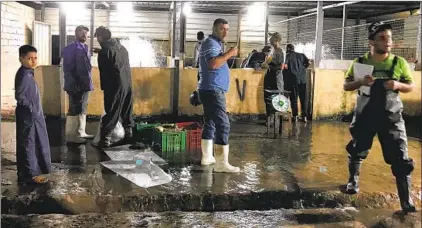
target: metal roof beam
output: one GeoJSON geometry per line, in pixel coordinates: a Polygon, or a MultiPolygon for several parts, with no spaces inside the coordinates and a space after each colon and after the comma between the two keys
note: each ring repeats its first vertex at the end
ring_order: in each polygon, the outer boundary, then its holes
{"type": "MultiPolygon", "coordinates": [[[[334,8],[341,6],[348,5],[360,2],[361,1],[356,1],[352,2],[345,2],[333,4],[325,6],[322,7],[323,10],[327,9],[334,8]]],[[[309,13],[316,12],[317,10],[317,8],[312,8],[314,9],[309,9],[302,12],[303,13],[309,13]]]]}
{"type": "Polygon", "coordinates": [[[412,7],[407,6],[405,7],[397,8],[393,10],[388,10],[382,11],[378,13],[369,13],[361,15],[361,19],[365,19],[373,17],[375,17],[392,14],[398,13],[402,12],[407,11],[418,9],[421,7],[419,6],[410,6],[412,7]]]}

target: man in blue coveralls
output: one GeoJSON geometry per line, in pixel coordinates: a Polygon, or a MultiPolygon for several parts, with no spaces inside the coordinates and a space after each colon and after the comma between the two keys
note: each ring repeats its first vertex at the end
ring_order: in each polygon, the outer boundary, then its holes
{"type": "Polygon", "coordinates": [[[76,40],[64,48],[62,55],[63,59],[64,85],[64,89],[67,93],[69,97],[69,109],[66,118],[66,141],[74,143],[85,143],[87,139],[92,139],[94,135],[87,135],[85,131],[86,125],[86,115],[89,93],[93,90],[93,86],[91,72],[92,68],[91,63],[91,55],[86,44],[85,43],[87,39],[88,28],[80,24],[75,30],[75,36],[76,40]]]}

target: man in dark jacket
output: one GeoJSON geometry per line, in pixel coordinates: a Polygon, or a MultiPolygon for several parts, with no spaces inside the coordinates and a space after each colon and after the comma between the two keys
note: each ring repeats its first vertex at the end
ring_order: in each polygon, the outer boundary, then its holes
{"type": "Polygon", "coordinates": [[[310,64],[308,59],[303,53],[299,53],[295,52],[293,43],[286,46],[287,55],[286,56],[286,63],[285,70],[283,71],[285,83],[285,88],[290,91],[291,91],[290,98],[293,117],[293,122],[297,122],[298,118],[298,97],[300,98],[302,119],[305,122],[307,122],[307,113],[306,88],[306,74],[307,76],[306,70],[310,64]]]}
{"type": "Polygon", "coordinates": [[[128,53],[125,47],[120,44],[117,40],[111,37],[111,33],[109,29],[102,26],[96,29],[95,36],[100,44],[101,45],[101,49],[98,54],[98,65],[100,73],[100,80],[101,88],[104,93],[104,104],[105,114],[102,118],[101,123],[101,136],[100,147],[109,147],[111,144],[111,133],[120,119],[122,120],[122,124],[125,129],[125,139],[129,139],[132,138],[132,128],[134,124],[132,113],[133,107],[133,101],[131,83],[131,71],[128,53]]]}
{"type": "Polygon", "coordinates": [[[256,52],[252,54],[251,55],[247,63],[246,62],[246,67],[256,69],[261,68],[261,66],[265,61],[265,60],[270,52],[271,52],[271,46],[265,46],[262,50],[261,52],[256,52]]]}

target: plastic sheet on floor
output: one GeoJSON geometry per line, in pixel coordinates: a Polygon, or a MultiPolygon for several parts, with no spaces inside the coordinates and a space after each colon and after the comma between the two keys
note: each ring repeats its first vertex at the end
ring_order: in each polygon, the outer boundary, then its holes
{"type": "Polygon", "coordinates": [[[107,168],[114,172],[118,175],[130,181],[134,184],[140,187],[145,188],[161,185],[168,183],[172,181],[172,176],[164,172],[159,166],[150,161],[137,158],[137,160],[127,161],[109,161],[101,162],[102,165],[107,168]]]}
{"type": "Polygon", "coordinates": [[[168,163],[159,156],[152,151],[150,150],[138,150],[130,149],[131,145],[124,145],[120,146],[112,147],[104,149],[104,151],[107,155],[112,161],[130,161],[134,159],[135,157],[138,158],[149,161],[151,160],[154,164],[161,165],[167,164],[168,163]]]}

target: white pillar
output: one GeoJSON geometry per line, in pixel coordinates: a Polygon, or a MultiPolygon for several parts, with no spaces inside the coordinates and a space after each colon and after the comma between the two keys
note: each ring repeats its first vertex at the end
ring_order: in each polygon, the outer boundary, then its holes
{"type": "Polygon", "coordinates": [[[318,1],[317,6],[317,13],[316,26],[315,45],[315,57],[314,55],[315,67],[317,68],[319,67],[320,61],[322,57],[322,38],[323,30],[324,12],[322,8],[323,6],[323,1],[318,1]]]}

